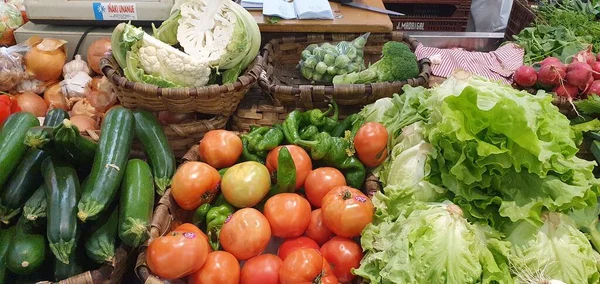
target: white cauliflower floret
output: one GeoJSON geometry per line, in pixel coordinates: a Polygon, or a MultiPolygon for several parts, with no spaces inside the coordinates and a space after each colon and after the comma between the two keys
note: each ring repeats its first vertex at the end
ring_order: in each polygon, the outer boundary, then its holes
{"type": "Polygon", "coordinates": [[[160,41],[149,35],[145,34],[138,52],[141,66],[146,73],[151,75],[160,77],[182,86],[193,87],[201,87],[206,85],[209,80],[211,72],[209,65],[206,61],[198,60],[183,52],[171,46],[160,41]]]}

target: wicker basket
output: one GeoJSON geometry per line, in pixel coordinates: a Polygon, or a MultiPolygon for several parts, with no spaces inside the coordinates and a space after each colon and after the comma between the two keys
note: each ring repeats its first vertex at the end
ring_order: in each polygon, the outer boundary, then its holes
{"type": "MultiPolygon", "coordinates": [[[[159,283],[186,283],[185,281],[179,280],[171,280],[164,282],[157,277],[153,275],[147,266],[146,261],[146,247],[148,243],[157,238],[164,235],[181,223],[191,220],[194,211],[186,211],[180,208],[172,197],[169,189],[162,197],[158,203],[153,214],[150,234],[150,238],[145,245],[140,250],[136,264],[135,272],[140,280],[144,283],[158,284],[159,283]]],[[[377,191],[381,190],[379,182],[373,175],[368,175],[366,179],[364,191],[371,197],[377,191]]],[[[197,146],[194,146],[186,153],[182,160],[183,163],[190,161],[199,161],[197,146]]],[[[352,283],[360,283],[362,282],[358,279],[352,283]]]]}
{"type": "MultiPolygon", "coordinates": [[[[296,109],[304,111],[306,108],[289,107],[277,105],[273,98],[266,94],[264,94],[260,88],[253,87],[246,95],[231,118],[230,123],[231,129],[241,132],[247,132],[250,130],[250,126],[272,126],[275,124],[281,124],[290,112],[296,109]]],[[[352,106],[344,106],[339,109],[339,118],[342,119],[349,115],[360,111],[362,107],[352,106]]]]}
{"type": "MultiPolygon", "coordinates": [[[[266,92],[272,94],[275,99],[285,106],[308,108],[326,108],[328,100],[333,99],[341,106],[362,106],[373,102],[380,98],[390,97],[395,93],[401,93],[404,85],[408,84],[412,86],[425,86],[431,75],[430,60],[422,59],[419,63],[421,73],[415,78],[406,81],[365,84],[339,85],[312,85],[309,80],[303,78],[296,66],[300,60],[300,53],[310,44],[328,42],[350,41],[359,36],[358,34],[310,34],[306,35],[272,40],[264,46],[261,52],[265,72],[259,77],[259,85],[266,92]]],[[[409,45],[414,52],[420,43],[401,32],[393,32],[385,34],[371,34],[364,49],[365,63],[373,63],[380,59],[383,44],[389,41],[400,41],[409,45]]]]}
{"type": "Polygon", "coordinates": [[[234,112],[244,95],[257,80],[263,69],[261,63],[260,56],[249,66],[244,74],[238,78],[236,82],[232,84],[218,85],[213,85],[197,88],[160,88],[154,85],[129,81],[128,79],[122,76],[122,71],[118,65],[112,59],[112,55],[101,59],[101,68],[103,73],[112,84],[115,89],[121,105],[130,108],[138,108],[151,111],[169,111],[175,113],[189,113],[196,112],[206,114],[229,116],[234,112]]]}

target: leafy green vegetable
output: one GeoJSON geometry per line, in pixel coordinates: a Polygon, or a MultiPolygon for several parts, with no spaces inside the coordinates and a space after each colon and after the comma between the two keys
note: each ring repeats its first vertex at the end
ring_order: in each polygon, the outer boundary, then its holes
{"type": "Polygon", "coordinates": [[[584,114],[591,115],[596,114],[600,114],[600,96],[592,95],[593,96],[589,96],[585,99],[579,100],[574,101],[575,107],[576,105],[577,110],[584,114]]]}
{"type": "Polygon", "coordinates": [[[577,210],[570,213],[569,215],[574,221],[576,225],[586,236],[590,241],[596,250],[600,250],[600,231],[598,230],[600,210],[600,204],[589,207],[581,210],[577,210]]]}
{"type": "Polygon", "coordinates": [[[590,36],[578,36],[571,30],[561,25],[553,26],[540,24],[533,27],[529,27],[522,30],[519,34],[514,36],[515,42],[525,50],[524,62],[527,66],[541,61],[547,57],[557,57],[563,62],[567,62],[567,60],[580,51],[588,47],[592,39],[590,36]]]}

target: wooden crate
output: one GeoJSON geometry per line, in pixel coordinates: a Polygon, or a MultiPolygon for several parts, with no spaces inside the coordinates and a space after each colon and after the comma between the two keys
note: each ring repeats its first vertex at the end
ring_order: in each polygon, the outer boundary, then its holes
{"type": "Polygon", "coordinates": [[[423,1],[407,0],[384,0],[384,4],[387,9],[399,12],[406,14],[406,16],[390,16],[394,30],[407,31],[437,31],[460,32],[466,31],[468,21],[470,12],[471,1],[449,0],[451,1],[437,0],[427,0],[423,1]]]}

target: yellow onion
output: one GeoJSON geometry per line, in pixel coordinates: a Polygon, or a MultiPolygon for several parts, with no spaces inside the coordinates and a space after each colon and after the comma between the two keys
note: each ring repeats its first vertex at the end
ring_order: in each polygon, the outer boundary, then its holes
{"type": "Polygon", "coordinates": [[[29,51],[25,54],[24,63],[26,71],[36,79],[42,81],[50,81],[59,80],[62,74],[62,69],[66,62],[67,53],[66,50],[66,41],[52,38],[44,38],[41,42],[32,45],[29,51]]]}
{"type": "Polygon", "coordinates": [[[55,83],[46,89],[44,93],[44,100],[50,109],[58,108],[66,111],[70,111],[70,105],[62,91],[59,83],[55,83]]]}
{"type": "Polygon", "coordinates": [[[93,130],[98,130],[99,128],[97,121],[87,116],[79,115],[78,116],[74,116],[70,118],[70,122],[77,127],[80,131],[93,130]]]}

